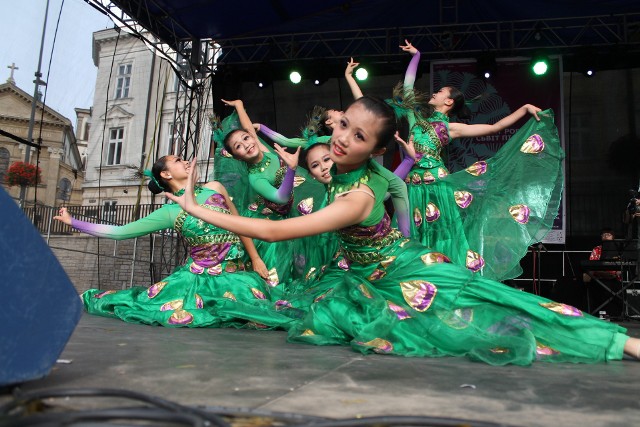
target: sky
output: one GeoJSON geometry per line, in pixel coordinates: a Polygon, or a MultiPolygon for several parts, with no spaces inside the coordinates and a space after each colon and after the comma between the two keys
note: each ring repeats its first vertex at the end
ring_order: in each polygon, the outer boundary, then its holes
{"type": "MultiPolygon", "coordinates": [[[[43,94],[46,89],[46,105],[69,119],[75,127],[76,121],[74,108],[87,108],[92,107],[97,71],[92,58],[92,32],[114,27],[112,21],[82,0],[49,0],[49,6],[41,68],[42,80],[47,81],[47,88],[42,88],[43,94]],[[60,20],[54,47],[52,49],[57,22],[60,15],[60,20]]],[[[2,38],[0,45],[0,82],[5,83],[11,74],[10,64],[15,63],[14,79],[17,86],[30,95],[34,94],[35,84],[33,83],[38,65],[47,0],[24,0],[11,2],[11,7],[7,8],[9,0],[2,0],[5,4],[4,12],[0,16],[0,31],[2,38]]]]}

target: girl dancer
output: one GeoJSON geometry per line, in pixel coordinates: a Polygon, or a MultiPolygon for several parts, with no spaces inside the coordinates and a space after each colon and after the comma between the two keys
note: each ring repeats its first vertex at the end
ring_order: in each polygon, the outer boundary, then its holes
{"type": "MultiPolygon", "coordinates": [[[[189,245],[189,259],[169,276],[148,288],[138,287],[120,291],[91,289],[81,294],[87,313],[118,318],[128,322],[159,325],[171,327],[285,327],[290,319],[276,310],[276,304],[270,300],[269,288],[261,276],[266,277],[268,273],[250,238],[242,237],[220,228],[203,222],[184,211],[177,204],[167,204],[143,218],[122,226],[114,226],[89,223],[73,218],[64,207],[60,209],[59,215],[54,218],[88,234],[118,240],[143,236],[153,232],[172,228],[182,235],[189,245]],[[245,251],[250,257],[254,272],[245,271],[245,251]]],[[[173,195],[183,194],[187,180],[190,163],[170,154],[161,158],[145,174],[150,176],[149,188],[155,195],[164,191],[173,195]]],[[[189,189],[192,199],[205,209],[229,216],[238,214],[224,187],[215,181],[189,189]]]]}
{"type": "Polygon", "coordinates": [[[495,280],[503,280],[515,277],[522,273],[519,263],[530,245],[541,240],[551,227],[557,214],[563,185],[562,162],[564,155],[554,126],[542,127],[531,121],[517,132],[501,150],[489,160],[476,162],[465,170],[450,175],[441,157],[441,149],[455,138],[479,137],[496,133],[510,126],[529,114],[539,120],[540,109],[528,103],[494,124],[468,124],[451,122],[450,117],[457,116],[466,108],[463,94],[454,87],[444,87],[432,95],[428,102],[429,108],[414,106],[409,100],[420,100],[420,96],[412,92],[421,53],[407,41],[401,48],[413,55],[406,73],[403,87],[405,102],[395,102],[394,108],[407,118],[417,154],[415,164],[406,176],[411,214],[411,236],[429,247],[447,253],[452,260],[495,280]],[[511,216],[519,216],[519,222],[512,221],[511,216]]]}
{"type": "MultiPolygon", "coordinates": [[[[234,107],[238,116],[240,128],[232,130],[225,135],[223,142],[225,150],[236,159],[246,164],[249,176],[248,180],[250,188],[258,196],[240,213],[244,216],[274,220],[280,220],[290,216],[292,206],[294,202],[293,195],[294,182],[300,149],[298,148],[294,154],[289,153],[283,148],[275,144],[275,153],[260,141],[241,100],[221,100],[227,105],[234,107]],[[281,157],[284,164],[279,161],[281,157]]],[[[266,281],[274,288],[291,280],[293,276],[296,250],[292,241],[274,243],[265,241],[256,241],[255,244],[258,252],[269,269],[269,276],[266,281]]]]}

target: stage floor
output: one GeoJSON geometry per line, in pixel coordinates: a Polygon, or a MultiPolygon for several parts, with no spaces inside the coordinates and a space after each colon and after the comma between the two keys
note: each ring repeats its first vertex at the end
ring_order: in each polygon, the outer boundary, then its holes
{"type": "MultiPolygon", "coordinates": [[[[121,321],[84,314],[53,370],[47,377],[21,384],[21,391],[78,388],[116,388],[151,394],[184,405],[214,407],[222,406],[339,418],[365,417],[379,415],[399,415],[448,417],[518,426],[627,426],[640,424],[640,361],[627,360],[597,365],[553,364],[537,363],[530,367],[494,367],[460,358],[407,358],[379,355],[364,356],[345,347],[319,347],[285,342],[286,332],[224,329],[174,329],[128,324],[121,321]]],[[[632,336],[640,337],[640,322],[624,323],[632,336]]],[[[7,403],[9,389],[0,400],[7,403]]],[[[83,405],[94,405],[90,399],[83,405]]]]}

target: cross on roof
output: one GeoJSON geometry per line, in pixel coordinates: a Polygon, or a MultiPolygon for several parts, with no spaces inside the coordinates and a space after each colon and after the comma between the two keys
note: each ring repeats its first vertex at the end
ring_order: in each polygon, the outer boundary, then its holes
{"type": "Polygon", "coordinates": [[[20,69],[14,65],[16,64],[14,63],[13,63],[9,66],[6,67],[11,69],[10,76],[7,80],[7,83],[15,84],[15,81],[13,77],[14,73],[14,70],[20,69]]]}

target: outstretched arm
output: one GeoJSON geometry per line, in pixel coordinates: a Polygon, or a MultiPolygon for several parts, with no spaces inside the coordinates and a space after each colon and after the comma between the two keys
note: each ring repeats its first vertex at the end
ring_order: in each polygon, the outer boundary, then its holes
{"type": "Polygon", "coordinates": [[[368,195],[361,192],[350,193],[340,198],[325,208],[308,215],[276,221],[231,215],[227,215],[207,209],[198,205],[194,199],[193,184],[198,176],[193,166],[190,170],[189,181],[184,194],[178,197],[172,194],[166,195],[192,215],[212,224],[238,234],[270,242],[286,240],[319,234],[343,228],[363,221],[369,215],[375,201],[368,195]]]}
{"type": "Polygon", "coordinates": [[[82,232],[98,237],[102,237],[117,240],[123,240],[147,235],[157,231],[173,228],[175,216],[171,214],[172,207],[165,205],[143,218],[125,225],[119,226],[91,223],[75,219],[71,215],[65,207],[60,207],[59,214],[53,218],[62,222],[82,232]]]}
{"type": "Polygon", "coordinates": [[[485,136],[497,133],[506,128],[513,125],[527,114],[531,114],[538,121],[540,120],[537,114],[541,109],[530,104],[525,104],[517,110],[494,124],[491,125],[487,124],[468,124],[452,122],[449,123],[449,133],[451,138],[464,138],[485,136]]]}
{"type": "Polygon", "coordinates": [[[234,107],[237,111],[240,124],[244,130],[255,138],[260,147],[261,151],[269,151],[268,147],[264,146],[258,137],[255,129],[247,113],[241,100],[227,100],[221,99],[224,104],[230,106],[234,107]]]}
{"type": "Polygon", "coordinates": [[[254,126],[257,130],[276,143],[288,147],[295,148],[304,146],[307,141],[303,138],[288,138],[273,130],[263,124],[254,123],[254,126]]]}
{"type": "Polygon", "coordinates": [[[351,57],[345,70],[345,78],[351,90],[353,96],[355,100],[362,98],[363,94],[360,88],[355,80],[353,76],[353,72],[355,68],[360,64],[355,62],[351,57]]]}

